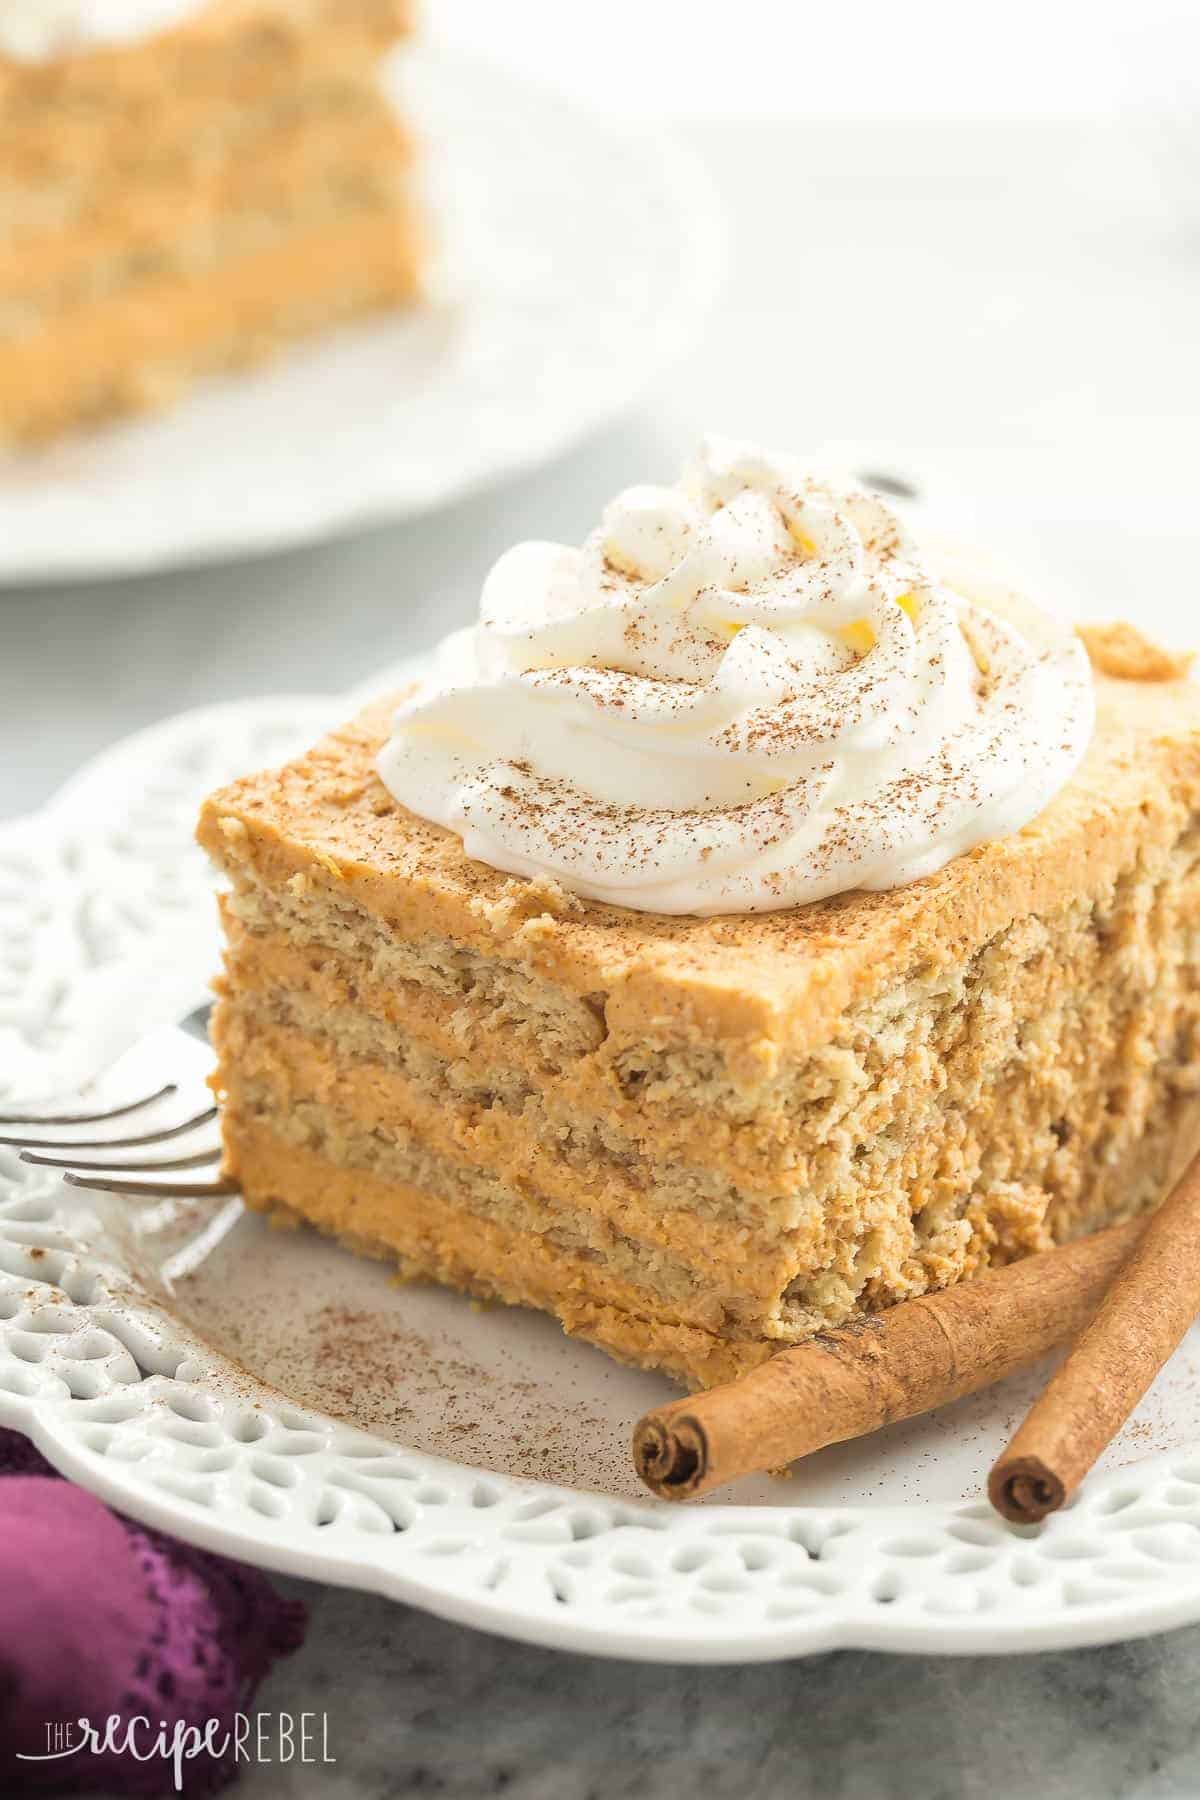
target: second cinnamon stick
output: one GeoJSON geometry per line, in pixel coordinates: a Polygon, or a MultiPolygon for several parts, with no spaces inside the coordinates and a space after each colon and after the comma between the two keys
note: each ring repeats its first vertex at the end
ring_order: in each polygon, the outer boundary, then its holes
{"type": "Polygon", "coordinates": [[[1144,1221],[1138,1220],[1021,1261],[946,1290],[897,1305],[886,1312],[781,1352],[737,1381],[653,1410],[638,1423],[633,1442],[634,1463],[642,1479],[660,1498],[689,1499],[748,1474],[780,1467],[830,1444],[850,1440],[991,1385],[1083,1330],[1140,1234],[1144,1221]]]}
{"type": "Polygon", "coordinates": [[[1036,1523],[1063,1505],[1136,1406],[1200,1312],[1200,1160],[1198,1156],[1153,1217],[1080,1337],[989,1476],[989,1497],[1003,1516],[1017,1523],[1036,1523]]]}

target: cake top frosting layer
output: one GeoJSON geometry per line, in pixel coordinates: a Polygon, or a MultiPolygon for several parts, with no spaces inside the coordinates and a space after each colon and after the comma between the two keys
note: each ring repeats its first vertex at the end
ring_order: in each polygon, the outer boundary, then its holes
{"type": "Polygon", "coordinates": [[[534,542],[511,549],[486,578],[478,624],[442,644],[431,679],[400,708],[378,766],[386,786],[407,808],[458,833],[469,856],[512,874],[550,877],[580,896],[647,912],[700,915],[788,908],[856,888],[890,889],[931,873],[973,846],[1017,832],[1046,806],[1079,765],[1092,732],[1095,696],[1086,654],[1076,635],[1031,607],[1003,618],[940,581],[895,513],[871,492],[802,464],[743,445],[710,439],[675,487],[633,487],[616,498],[581,549],[534,542]]]}
{"type": "Polygon", "coordinates": [[[210,0],[0,0],[0,51],[22,62],[42,62],[107,44],[130,43],[151,36],[202,10],[210,0]]]}

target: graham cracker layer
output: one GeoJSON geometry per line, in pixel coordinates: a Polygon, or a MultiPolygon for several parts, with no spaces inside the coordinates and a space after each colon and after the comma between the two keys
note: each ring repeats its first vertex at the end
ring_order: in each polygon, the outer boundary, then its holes
{"type": "Polygon", "coordinates": [[[202,174],[160,168],[155,179],[118,184],[69,232],[59,225],[17,233],[0,245],[0,326],[9,342],[53,329],[63,316],[115,297],[162,274],[181,274],[193,280],[342,213],[406,206],[412,149],[383,98],[347,97],[346,107],[311,120],[289,108],[283,120],[267,124],[237,156],[216,156],[202,174]]]}
{"type": "Polygon", "coordinates": [[[370,210],[360,216],[334,216],[307,229],[288,232],[281,241],[195,277],[175,269],[130,286],[106,301],[76,310],[49,329],[0,346],[0,390],[4,395],[4,426],[11,436],[23,440],[43,439],[70,426],[96,422],[117,413],[158,408],[176,400],[196,376],[257,363],[287,343],[344,320],[413,298],[419,286],[422,247],[412,228],[392,213],[370,210]]]}
{"type": "Polygon", "coordinates": [[[773,1347],[753,1340],[732,1340],[684,1323],[663,1321],[620,1308],[604,1295],[610,1283],[594,1283],[585,1263],[551,1241],[466,1212],[423,1189],[329,1163],[315,1152],[283,1142],[245,1122],[238,1127],[233,1153],[251,1207],[311,1224],[356,1252],[394,1261],[404,1278],[433,1280],[479,1297],[535,1307],[557,1314],[569,1334],[584,1337],[623,1361],[667,1370],[682,1380],[705,1386],[728,1379],[764,1360],[773,1347]]]}

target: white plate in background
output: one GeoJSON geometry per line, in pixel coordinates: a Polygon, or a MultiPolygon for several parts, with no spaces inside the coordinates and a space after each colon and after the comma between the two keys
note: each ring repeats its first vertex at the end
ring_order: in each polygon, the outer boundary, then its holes
{"type": "Polygon", "coordinates": [[[597,118],[499,69],[450,52],[404,51],[395,65],[399,102],[425,141],[429,200],[440,243],[432,296],[425,306],[342,329],[290,350],[265,367],[201,383],[173,411],[115,423],[0,461],[0,581],[9,584],[114,576],[279,549],[374,521],[422,511],[550,458],[625,409],[662,368],[690,346],[716,288],[724,234],[706,177],[684,152],[664,138],[597,118]]]}

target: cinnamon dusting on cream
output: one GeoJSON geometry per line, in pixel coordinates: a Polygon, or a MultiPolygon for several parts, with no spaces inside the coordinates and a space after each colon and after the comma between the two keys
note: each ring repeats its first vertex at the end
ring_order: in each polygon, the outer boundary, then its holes
{"type": "Polygon", "coordinates": [[[857,887],[888,888],[934,871],[959,852],[1020,828],[1049,802],[1080,761],[1093,725],[1092,682],[1081,643],[1040,617],[1034,637],[940,584],[898,517],[873,494],[747,447],[711,441],[676,488],[632,488],[615,500],[581,550],[527,543],[503,557],[485,583],[479,626],[446,641],[432,682],[401,707],[378,770],[401,803],[460,832],[469,854],[514,874],[549,876],[582,897],[663,913],[775,910],[857,887]]]}

